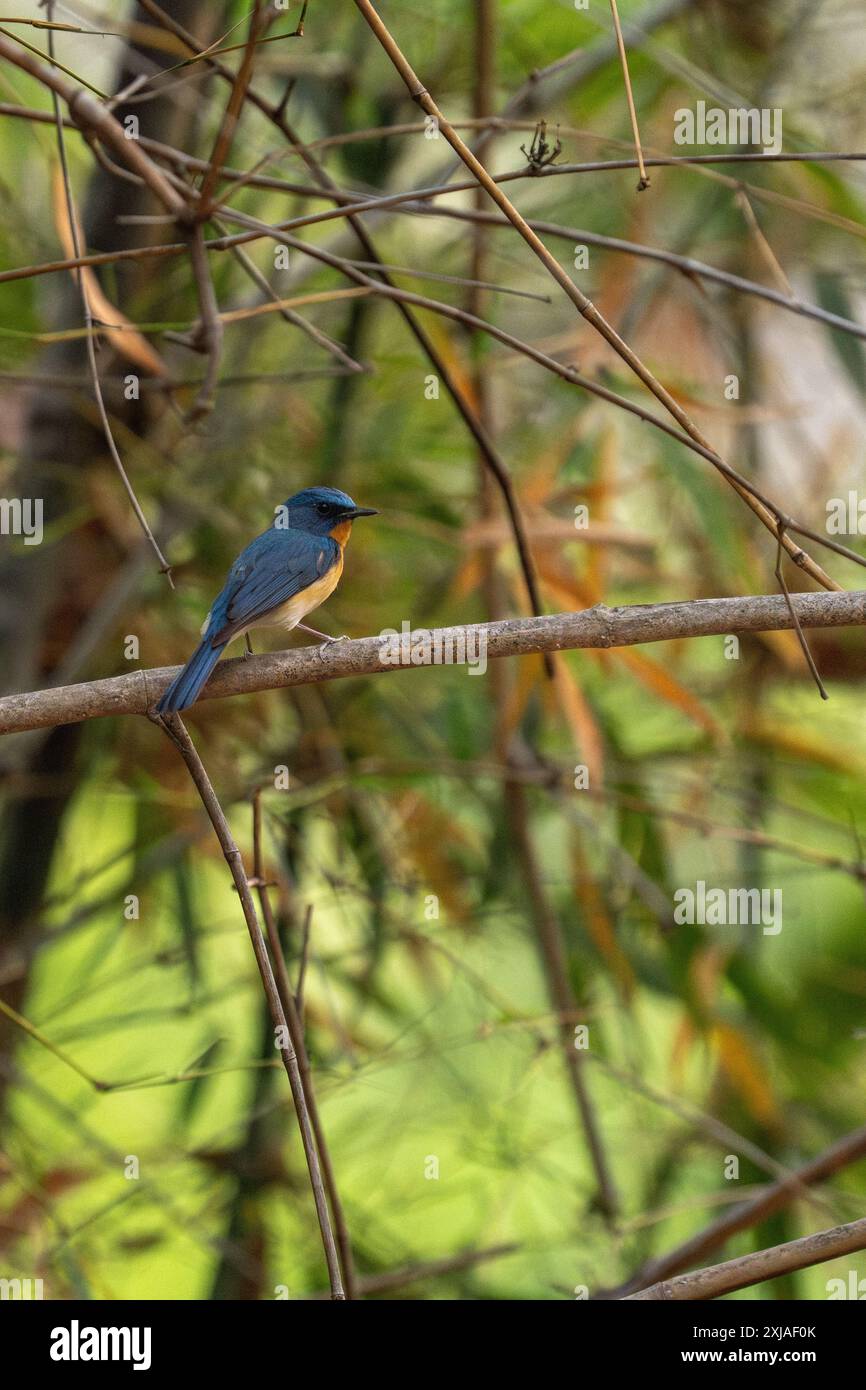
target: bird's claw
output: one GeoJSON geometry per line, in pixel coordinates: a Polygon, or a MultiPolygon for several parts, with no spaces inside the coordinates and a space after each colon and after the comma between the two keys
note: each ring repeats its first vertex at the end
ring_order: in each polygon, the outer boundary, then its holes
{"type": "Polygon", "coordinates": [[[326,648],[329,648],[331,645],[345,641],[350,640],[348,634],[343,634],[337,637],[328,637],[324,638],[318,649],[319,656],[322,657],[326,648]]]}

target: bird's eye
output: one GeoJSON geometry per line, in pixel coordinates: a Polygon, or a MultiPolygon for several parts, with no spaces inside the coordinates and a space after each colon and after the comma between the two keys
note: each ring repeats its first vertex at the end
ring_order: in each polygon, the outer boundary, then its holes
{"type": "Polygon", "coordinates": [[[316,509],[319,514],[324,516],[328,514],[330,510],[330,504],[324,502],[320,502],[316,505],[316,509]]]}

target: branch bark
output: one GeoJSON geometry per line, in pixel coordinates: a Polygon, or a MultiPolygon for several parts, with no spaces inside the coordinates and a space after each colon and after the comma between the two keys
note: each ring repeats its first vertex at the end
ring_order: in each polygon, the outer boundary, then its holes
{"type": "Polygon", "coordinates": [[[713,1299],[786,1274],[866,1249],[866,1218],[840,1226],[653,1285],[629,1296],[625,1301],[697,1301],[713,1299]]]}
{"type": "Polygon", "coordinates": [[[163,728],[178,750],[185,763],[210,820],[237,889],[276,1036],[280,1041],[280,1053],[290,1085],[309,1174],[328,1272],[332,1300],[346,1301],[338,1252],[333,1232],[318,1152],[313,1134],[300,1066],[280,999],[279,993],[240,853],[205,768],[180,717],[175,714],[162,719],[154,714],[154,722],[163,728]]]}
{"type": "MultiPolygon", "coordinates": [[[[311,1128],[319,1159],[323,1183],[328,1199],[340,1260],[346,1299],[357,1299],[357,1286],[351,1242],[331,1156],[320,1115],[313,1076],[306,1045],[304,1026],[301,1014],[303,977],[299,974],[296,994],[291,984],[282,947],[277,920],[270,901],[264,867],[261,821],[261,792],[258,788],[253,798],[254,879],[271,954],[276,984],[297,1061],[311,1128]]],[[[308,933],[309,913],[305,925],[308,933]]]]}
{"type": "MultiPolygon", "coordinates": [[[[415,635],[426,633],[434,650],[465,652],[468,637],[488,659],[579,649],[603,649],[714,635],[793,629],[795,624],[783,595],[763,595],[612,608],[600,604],[584,611],[435,629],[413,629],[415,635]]],[[[204,700],[347,677],[390,673],[407,667],[390,659],[385,638],[379,636],[220,662],[199,698],[204,700]]],[[[0,735],[120,714],[146,714],[181,669],[176,666],[143,670],[102,680],[0,697],[0,735]]],[[[836,593],[816,592],[791,595],[792,606],[804,629],[866,625],[866,590],[836,593]]],[[[420,661],[406,663],[414,667],[438,663],[420,661]]]]}
{"type": "Polygon", "coordinates": [[[0,57],[29,74],[66,103],[71,118],[81,130],[101,140],[134,173],[141,177],[170,214],[183,224],[188,220],[189,210],[187,203],[174,189],[163,173],[143,151],[136,141],[127,139],[123,128],[113,115],[95,97],[63,75],[59,70],[46,66],[29,53],[18,48],[12,40],[0,34],[0,57]]]}
{"type": "Polygon", "coordinates": [[[866,1157],[866,1125],[846,1136],[815,1158],[793,1171],[790,1176],[770,1185],[750,1199],[725,1213],[715,1222],[666,1254],[650,1261],[633,1275],[625,1285],[600,1296],[621,1300],[646,1285],[648,1280],[660,1282],[679,1272],[687,1265],[708,1256],[734,1234],[758,1224],[785,1207],[799,1195],[804,1185],[812,1186],[866,1157]]]}
{"type": "MultiPolygon", "coordinates": [[[[457,133],[417,75],[370,0],[355,0],[356,5],[404,83],[411,97],[425,113],[436,121],[442,134],[478,182],[504,214],[586,321],[590,323],[676,421],[682,430],[696,443],[724,462],[684,409],[604,317],[593,302],[582,292],[457,133]]],[[[783,535],[780,543],[795,563],[826,589],[837,592],[841,587],[789,536],[783,535]]],[[[778,535],[778,525],[771,512],[741,483],[729,479],[733,487],[774,536],[778,535]]]]}
{"type": "MultiPolygon", "coordinates": [[[[629,607],[606,607],[602,602],[579,613],[554,613],[544,617],[523,617],[461,627],[414,628],[407,642],[427,634],[433,650],[466,652],[467,640],[475,643],[475,651],[491,657],[538,655],[542,653],[606,649],[694,637],[717,637],[735,632],[785,631],[796,626],[782,594],[759,594],[742,598],[694,599],[684,603],[643,603],[629,607]]],[[[199,697],[200,701],[298,685],[312,685],[349,676],[373,676],[438,662],[392,662],[385,639],[380,635],[345,642],[222,661],[199,697]]],[[[47,728],[115,714],[146,714],[178,673],[180,666],[159,666],[125,675],[0,698],[0,734],[21,733],[29,728],[47,728]]],[[[866,625],[866,591],[860,589],[842,594],[793,594],[790,599],[802,627],[861,627],[866,625]]]]}

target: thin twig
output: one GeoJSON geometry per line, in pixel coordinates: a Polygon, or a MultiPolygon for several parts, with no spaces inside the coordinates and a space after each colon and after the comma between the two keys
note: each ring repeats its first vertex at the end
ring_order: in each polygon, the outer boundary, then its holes
{"type": "Polygon", "coordinates": [[[197,215],[199,221],[206,220],[212,210],[215,191],[219,180],[221,168],[230,150],[251,78],[256,52],[256,41],[261,30],[267,21],[268,13],[263,7],[262,0],[256,0],[250,18],[248,36],[240,65],[236,74],[223,118],[200,191],[197,215]]]}
{"type": "MultiPolygon", "coordinates": [[[[456,132],[420,80],[369,0],[355,0],[356,5],[404,82],[411,96],[426,113],[437,121],[441,132],[460,158],[519,233],[580,313],[598,332],[695,442],[716,454],[688,414],[609,323],[593,303],[578,287],[456,132]]],[[[804,551],[786,535],[782,542],[792,559],[817,582],[829,590],[837,590],[841,587],[804,551]]],[[[776,535],[777,523],[772,513],[745,488],[731,479],[731,484],[771,533],[776,535]]]]}
{"type": "Polygon", "coordinates": [[[825,700],[829,698],[819,673],[810,648],[806,639],[800,622],[792,603],[790,593],[784,577],[783,565],[782,541],[784,533],[784,528],[781,521],[778,526],[778,538],[777,555],[774,573],[781,588],[791,615],[794,630],[810,671],[819,691],[821,698],[825,700]]]}
{"type": "Polygon", "coordinates": [[[735,202],[740,209],[762,256],[772,275],[780,286],[783,295],[796,305],[797,298],[789,280],[760,225],[745,190],[740,188],[735,195],[735,202]]]}
{"type": "Polygon", "coordinates": [[[335,1230],[347,1300],[357,1298],[356,1280],[351,1242],[329,1149],[320,1116],[299,1007],[289,979],[278,928],[267,891],[268,885],[265,878],[262,839],[261,790],[257,788],[253,795],[254,877],[274,968],[278,991],[298,1063],[312,1130],[321,1165],[323,1181],[328,1197],[335,1230]]]}
{"type": "MultiPolygon", "coordinates": [[[[174,588],[170,566],[155,538],[126,471],[113,435],[103,395],[97,362],[94,330],[95,324],[84,274],[80,270],[73,272],[81,298],[87,332],[86,341],[86,352],[93,391],[102,430],[108,450],[128,497],[137,520],[158,561],[160,572],[165,574],[170,586],[174,588]]],[[[58,151],[70,237],[76,257],[81,257],[82,249],[78,219],[72,192],[58,92],[52,87],[51,96],[55,113],[58,151]]],[[[53,31],[48,32],[48,52],[53,63],[53,31]]],[[[53,8],[53,3],[49,8],[49,19],[53,8]]]]}
{"type": "Polygon", "coordinates": [[[197,223],[190,233],[190,249],[191,263],[199,306],[200,318],[189,343],[207,356],[207,366],[204,379],[186,419],[187,424],[195,423],[213,409],[219,372],[223,334],[223,325],[211,275],[201,222],[197,223]]]}
{"type": "Polygon", "coordinates": [[[633,95],[626,49],[621,27],[616,0],[610,0],[612,14],[618,51],[623,74],[626,96],[640,175],[637,190],[642,192],[651,185],[644,162],[637,116],[633,95]]]}
{"type": "Polygon", "coordinates": [[[311,1183],[328,1271],[332,1299],[345,1300],[339,1257],[335,1241],[298,1058],[291,1040],[291,1034],[283,1008],[240,853],[205,768],[180,717],[176,714],[165,717],[154,715],[154,722],[161,726],[181,754],[210,820],[230,870],[241,904],[284,1066],[289,1080],[311,1183]]]}
{"type": "MultiPolygon", "coordinates": [[[[280,310],[280,316],[288,323],[299,328],[316,343],[327,351],[352,373],[360,373],[365,371],[364,367],[347,353],[341,345],[293,309],[284,306],[280,310]]],[[[270,300],[276,304],[280,298],[267,279],[252,259],[240,245],[231,248],[234,256],[245,272],[270,300]]],[[[214,216],[211,221],[222,231],[225,226],[214,216]]]]}
{"type": "Polygon", "coordinates": [[[104,1091],[110,1089],[109,1085],[89,1072],[45,1035],[42,1031],[0,998],[0,1013],[28,1036],[45,1048],[92,1086],[96,1091],[104,1091]]]}
{"type": "MultiPolygon", "coordinates": [[[[866,152],[829,150],[773,153],[733,150],[722,153],[691,155],[644,155],[646,168],[692,168],[720,180],[737,192],[744,186],[741,181],[712,173],[712,166],[723,164],[818,164],[832,162],[866,162],[866,152]]],[[[331,187],[300,185],[293,181],[224,166],[220,174],[225,181],[346,204],[357,202],[357,196],[331,187]]],[[[528,169],[525,162],[521,167],[491,175],[498,183],[536,178],[623,171],[639,167],[634,156],[608,160],[551,164],[539,169],[528,169]]],[[[348,132],[296,145],[290,142],[284,154],[299,153],[302,148],[309,152],[358,141],[423,132],[425,124],[412,122],[348,132]]],[[[385,208],[416,199],[429,199],[445,194],[468,191],[476,187],[476,180],[442,182],[425,188],[378,196],[364,206],[385,208]]],[[[143,149],[173,164],[206,174],[211,162],[158,140],[142,135],[138,142],[143,149]]],[[[482,125],[491,132],[533,129],[534,123],[491,117],[481,122],[469,119],[451,123],[454,130],[473,130],[482,125]]],[[[50,112],[13,103],[0,102],[0,114],[33,122],[54,124],[50,112]]],[[[247,98],[270,118],[281,112],[251,89],[247,98]]],[[[846,218],[831,225],[842,225],[854,234],[866,237],[866,229],[846,218]]],[[[752,196],[767,197],[772,191],[750,184],[745,190],[752,196]]],[[[68,117],[64,123],[80,132],[80,127],[68,117]]],[[[281,156],[266,153],[261,164],[281,156]]],[[[224,77],[233,82],[234,74],[224,68],[224,77]]],[[[573,128],[561,127],[565,135],[573,128]]]]}

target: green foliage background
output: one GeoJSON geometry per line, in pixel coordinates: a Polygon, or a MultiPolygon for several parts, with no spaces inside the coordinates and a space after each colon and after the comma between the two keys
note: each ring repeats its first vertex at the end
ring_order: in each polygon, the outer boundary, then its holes
{"type": "MultiPolygon", "coordinates": [[[[862,1123],[866,982],[861,836],[866,819],[862,633],[831,631],[809,637],[832,698],[821,703],[791,634],[742,637],[735,661],[718,638],[561,659],[567,675],[552,689],[535,657],[480,677],[440,666],[206,704],[188,722],[240,843],[250,853],[250,792],[264,786],[267,866],[293,972],[305,909],[313,907],[307,995],[308,1046],[361,1278],[504,1244],[514,1248],[468,1269],[402,1283],[391,1297],[517,1300],[573,1297],[576,1286],[611,1288],[783,1169],[793,1168],[862,1123]],[[525,790],[531,844],[565,950],[576,1015],[590,1027],[584,1072],[621,1203],[614,1222],[603,1219],[561,1052],[522,863],[507,813],[502,733],[525,790]],[[782,890],[784,930],[672,926],[673,892],[696,881],[782,890]],[[590,791],[573,789],[573,768],[591,763],[590,791]],[[738,1180],[725,1180],[727,1155],[740,1155],[738,1180]],[[290,790],[270,790],[285,764],[290,790]]],[[[27,930],[26,988],[15,1006],[43,1036],[0,1035],[7,1078],[0,1183],[0,1274],[44,1277],[48,1298],[305,1297],[325,1287],[321,1250],[284,1074],[278,1069],[238,900],[176,753],[148,720],[93,721],[50,775],[72,785],[38,909],[6,924],[27,930]]],[[[341,486],[382,515],[355,528],[342,586],[316,620],[336,635],[486,620],[488,562],[507,614],[526,612],[524,589],[500,502],[490,503],[493,546],[480,544],[481,474],[474,447],[445,391],[427,399],[429,366],[390,303],[361,298],[305,311],[370,369],[335,378],[328,354],[274,314],[227,325],[217,410],[192,434],[151,394],[134,421],[117,412],[117,438],[147,515],[162,522],[177,589],[143,562],[77,675],[80,680],[185,660],[228,564],[289,493],[314,482],[341,486]],[[128,635],[139,638],[140,662],[125,659],[128,635]]],[[[425,312],[423,322],[470,394],[482,381],[495,437],[525,506],[548,610],[773,591],[776,546],[721,478],[676,442],[464,327],[425,312]],[[608,539],[592,545],[570,523],[581,502],[608,539]]],[[[862,484],[863,341],[652,262],[595,248],[577,280],[739,469],[805,523],[822,530],[827,500],[862,484]],[[740,376],[740,399],[724,398],[728,374],[740,376]]],[[[852,319],[862,318],[864,177],[857,163],[657,169],[639,198],[633,170],[555,176],[505,185],[523,213],[577,230],[549,243],[570,270],[580,228],[676,251],[776,288],[780,266],[800,297],[852,319]],[[735,200],[741,180],[777,269],[735,200]]],[[[786,150],[852,149],[865,58],[848,6],[693,4],[630,57],[644,148],[671,154],[674,110],[697,101],[782,107],[786,150]]],[[[50,460],[42,609],[30,686],[45,684],[141,547],[119,483],[95,435],[88,457],[50,460]]],[[[287,111],[307,141],[418,118],[352,6],[311,4],[304,37],[262,51],[255,84],[274,98],[297,75],[287,111]]],[[[485,234],[489,280],[550,302],[485,293],[482,311],[503,327],[636,400],[645,400],[509,229],[485,234]]],[[[2,285],[2,491],[11,496],[41,391],[12,378],[49,370],[54,349],[39,336],[81,326],[55,275],[2,285]]],[[[0,119],[0,256],[5,267],[58,258],[52,126],[0,119]]],[[[537,115],[560,125],[561,163],[627,157],[631,138],[619,64],[607,60],[487,148],[489,168],[518,170],[537,115]]],[[[591,56],[610,34],[608,6],[512,0],[496,7],[496,109],[534,72],[581,45],[591,56]]],[[[434,0],[381,8],[410,59],[452,120],[470,113],[477,64],[471,5],[434,0]]],[[[187,257],[104,273],[101,284],[182,378],[200,376],[201,361],[162,335],[197,318],[187,257]]],[[[427,185],[451,165],[444,144],[418,132],[324,146],[318,153],[339,185],[362,194],[427,185]]],[[[368,221],[384,261],[453,277],[470,273],[473,230],[464,221],[390,213],[368,221]]],[[[718,1260],[862,1215],[863,1167],[856,1167],[726,1245],[718,1260]]],[[[258,111],[246,108],[230,164],[310,182],[258,111]]],[[[348,282],[294,252],[282,278],[264,241],[247,249],[281,295],[343,289],[348,282]]],[[[866,1274],[861,1255],[743,1292],[739,1298],[825,1298],[827,1279],[866,1274]]],[[[74,71],[109,85],[120,41],[64,37],[57,51],[74,71]]],[[[269,222],[304,214],[324,202],[246,187],[232,203],[269,222]]],[[[187,149],[207,156],[228,89],[202,79],[187,149]]],[[[226,311],[262,301],[236,260],[211,256],[218,300],[226,311]]],[[[6,843],[11,845],[34,754],[25,747],[4,763],[6,843]]],[[[48,109],[39,86],[7,68],[0,100],[48,109]]],[[[68,135],[73,183],[82,206],[94,164],[86,145],[68,135]]],[[[464,286],[396,275],[398,284],[464,307],[464,286]]],[[[300,235],[355,257],[352,234],[329,222],[300,235]]],[[[93,409],[85,384],[58,396],[89,430],[93,409]]],[[[863,587],[855,565],[816,553],[846,587],[863,587]]],[[[33,556],[4,538],[12,581],[33,556]]],[[[20,956],[9,950],[0,984],[21,983],[20,956]]],[[[125,368],[102,346],[106,377],[125,368]]],[[[228,4],[223,30],[247,12],[228,4]]],[[[622,3],[624,19],[653,11],[622,3]]]]}

